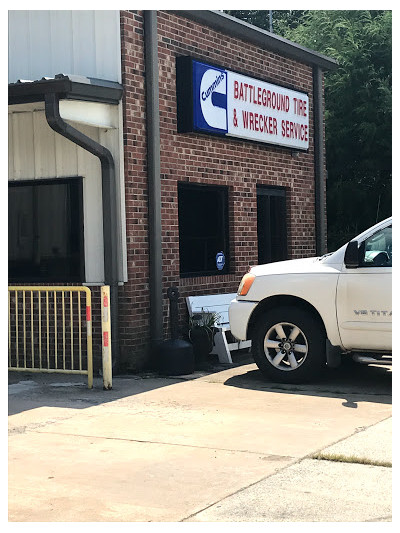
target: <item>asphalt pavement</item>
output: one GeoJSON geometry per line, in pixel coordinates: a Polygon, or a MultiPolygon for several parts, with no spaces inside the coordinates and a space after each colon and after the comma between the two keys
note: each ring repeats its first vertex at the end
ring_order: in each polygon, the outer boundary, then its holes
{"type": "Polygon", "coordinates": [[[68,375],[9,373],[9,522],[181,522],[250,523],[329,522],[336,523],[373,522],[392,522],[392,410],[391,367],[364,367],[352,364],[330,371],[317,383],[310,385],[279,385],[266,381],[253,363],[243,357],[232,367],[214,364],[208,370],[181,377],[165,377],[152,373],[113,377],[113,390],[103,391],[101,378],[95,378],[93,390],[87,389],[84,377],[68,375]]]}

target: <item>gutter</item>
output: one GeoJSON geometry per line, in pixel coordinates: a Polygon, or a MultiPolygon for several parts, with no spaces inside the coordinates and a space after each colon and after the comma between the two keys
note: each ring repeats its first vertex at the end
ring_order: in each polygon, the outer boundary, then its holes
{"type": "Polygon", "coordinates": [[[114,104],[118,104],[122,96],[123,89],[121,85],[115,82],[82,76],[74,75],[57,74],[54,78],[43,78],[39,80],[32,81],[28,80],[18,80],[17,82],[9,84],[8,95],[8,101],[9,105],[21,104],[25,103],[43,101],[46,94],[58,94],[60,99],[69,99],[114,104]]]}
{"type": "Polygon", "coordinates": [[[150,328],[151,342],[150,349],[153,353],[163,338],[162,276],[162,237],[161,218],[160,141],[159,85],[158,45],[157,24],[157,11],[144,10],[144,35],[146,94],[147,136],[147,155],[149,210],[149,281],[150,303],[150,328]]]}
{"type": "Polygon", "coordinates": [[[316,239],[316,252],[319,256],[327,253],[327,223],[325,213],[325,183],[324,160],[324,128],[323,105],[323,73],[320,67],[315,66],[313,69],[313,97],[314,119],[314,163],[315,185],[315,217],[316,239]]]}
{"type": "Polygon", "coordinates": [[[60,95],[50,92],[44,95],[46,119],[50,127],[61,135],[99,158],[101,164],[102,182],[103,232],[104,248],[104,264],[105,284],[110,285],[111,337],[113,360],[114,365],[119,364],[119,335],[118,312],[118,244],[117,215],[117,195],[115,179],[115,165],[111,152],[106,148],[67,123],[61,118],[59,110],[60,95]]]}

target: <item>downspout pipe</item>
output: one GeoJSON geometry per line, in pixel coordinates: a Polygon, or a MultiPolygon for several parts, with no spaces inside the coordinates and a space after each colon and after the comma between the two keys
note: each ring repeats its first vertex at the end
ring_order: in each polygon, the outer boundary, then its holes
{"type": "Polygon", "coordinates": [[[163,338],[162,276],[162,231],[161,218],[160,137],[159,92],[157,18],[157,11],[144,10],[144,17],[145,73],[146,79],[147,142],[148,193],[149,223],[149,282],[150,304],[150,334],[151,338],[150,349],[153,353],[163,338]]]}
{"type": "Polygon", "coordinates": [[[325,205],[325,183],[324,160],[324,129],[323,106],[323,70],[316,65],[313,69],[313,94],[314,116],[314,158],[315,180],[315,210],[316,216],[315,220],[316,234],[316,249],[317,255],[323,255],[327,250],[327,235],[325,205]]]}
{"type": "Polygon", "coordinates": [[[92,154],[99,158],[101,165],[102,187],[103,228],[104,250],[104,268],[105,284],[110,286],[111,335],[113,364],[114,368],[118,368],[119,360],[118,289],[118,241],[117,218],[117,197],[114,160],[110,151],[106,148],[67,123],[61,118],[59,110],[59,96],[55,93],[45,94],[45,112],[47,121],[50,127],[58,133],[92,154]]]}

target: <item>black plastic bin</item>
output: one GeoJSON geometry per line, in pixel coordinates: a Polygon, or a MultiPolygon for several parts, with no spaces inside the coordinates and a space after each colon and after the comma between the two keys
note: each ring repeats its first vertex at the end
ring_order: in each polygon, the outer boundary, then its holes
{"type": "Polygon", "coordinates": [[[160,343],[157,349],[158,370],[160,374],[172,376],[190,374],[194,372],[195,360],[192,343],[178,338],[179,334],[178,305],[179,291],[175,286],[168,289],[167,294],[170,301],[170,313],[171,339],[160,343]]]}

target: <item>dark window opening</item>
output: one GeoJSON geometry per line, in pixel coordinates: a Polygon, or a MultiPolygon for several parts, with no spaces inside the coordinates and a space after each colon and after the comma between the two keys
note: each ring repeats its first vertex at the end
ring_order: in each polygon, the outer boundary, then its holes
{"type": "Polygon", "coordinates": [[[200,275],[215,275],[229,273],[228,189],[226,187],[185,184],[180,183],[178,187],[179,233],[180,273],[182,277],[200,275]],[[218,269],[217,264],[217,254],[221,253],[219,265],[221,267],[225,261],[223,268],[218,269]]]}
{"type": "Polygon", "coordinates": [[[82,178],[71,178],[34,181],[22,181],[9,183],[8,206],[8,266],[10,282],[84,282],[83,219],[82,178]]]}
{"type": "Polygon", "coordinates": [[[263,187],[257,186],[257,224],[258,246],[258,263],[261,264],[285,260],[287,259],[287,237],[286,214],[286,194],[284,189],[263,187]]]}

